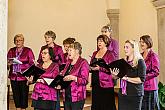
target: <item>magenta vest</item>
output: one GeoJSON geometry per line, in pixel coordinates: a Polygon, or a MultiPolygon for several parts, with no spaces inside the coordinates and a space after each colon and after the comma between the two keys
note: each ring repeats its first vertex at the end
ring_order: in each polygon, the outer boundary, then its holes
{"type": "MultiPolygon", "coordinates": [[[[56,101],[57,99],[57,92],[55,88],[52,88],[48,86],[46,82],[44,83],[37,82],[34,87],[34,88],[31,98],[35,100],[38,100],[39,97],[43,99],[41,100],[47,100],[56,101]]],[[[46,72],[39,78],[43,79],[41,78],[47,78],[54,79],[59,73],[59,67],[57,63],[52,63],[46,70],[46,72]]],[[[39,65],[39,67],[42,67],[42,65],[39,65]]]]}
{"type": "Polygon", "coordinates": [[[146,91],[157,90],[158,88],[158,84],[157,77],[159,74],[160,67],[159,60],[159,59],[156,53],[154,53],[152,49],[151,49],[148,54],[145,60],[146,66],[146,78],[144,84],[144,90],[146,91]]]}
{"type": "MultiPolygon", "coordinates": [[[[80,57],[79,58],[76,63],[73,67],[71,71],[70,70],[70,75],[73,75],[77,77],[77,82],[73,81],[70,86],[71,86],[71,90],[72,102],[75,102],[83,100],[86,98],[86,86],[88,82],[89,70],[89,66],[88,62],[84,59],[80,57]]],[[[67,60],[69,61],[67,62],[65,67],[62,73],[64,75],[66,72],[68,68],[71,63],[71,60],[67,60]]],[[[65,94],[64,92],[64,96],[65,98],[65,94]]]]}
{"type": "MultiPolygon", "coordinates": [[[[105,72],[110,72],[105,69],[101,67],[100,66],[99,74],[99,78],[100,86],[104,88],[114,87],[114,82],[112,78],[112,75],[105,74],[107,73],[105,72]]],[[[107,64],[111,63],[111,62],[116,60],[114,56],[111,52],[112,51],[108,50],[107,51],[103,57],[103,58],[107,64]]],[[[94,59],[98,51],[95,51],[92,56],[91,61],[94,59]]]]}
{"type": "MultiPolygon", "coordinates": [[[[17,59],[19,60],[24,64],[19,64],[20,69],[21,71],[19,72],[23,72],[24,71],[28,68],[33,64],[34,64],[33,60],[35,59],[34,56],[34,55],[31,49],[27,47],[23,47],[22,53],[21,53],[19,58],[17,59]]],[[[10,66],[9,76],[7,76],[11,79],[9,80],[22,81],[28,80],[25,78],[25,77],[18,73],[19,74],[17,74],[13,72],[13,65],[10,66]]],[[[16,56],[16,47],[15,47],[13,48],[12,48],[8,51],[7,58],[15,58],[16,56]]]]}

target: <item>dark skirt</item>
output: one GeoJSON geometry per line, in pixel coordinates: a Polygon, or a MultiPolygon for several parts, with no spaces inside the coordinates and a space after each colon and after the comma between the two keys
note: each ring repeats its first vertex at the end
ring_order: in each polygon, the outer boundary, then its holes
{"type": "Polygon", "coordinates": [[[92,74],[92,103],[91,110],[116,110],[115,99],[114,89],[113,87],[111,88],[104,88],[100,87],[99,76],[99,71],[93,71],[92,74]]]}
{"type": "Polygon", "coordinates": [[[144,91],[143,101],[141,102],[143,102],[142,105],[142,110],[156,110],[154,109],[159,110],[160,110],[159,103],[158,95],[158,91],[156,90],[152,90],[154,91],[144,91]]]}
{"type": "Polygon", "coordinates": [[[85,100],[81,100],[83,101],[71,102],[65,101],[64,104],[64,110],[83,110],[84,104],[85,104],[85,100]]]}
{"type": "Polygon", "coordinates": [[[32,107],[34,107],[34,109],[48,110],[55,110],[56,108],[56,101],[44,100],[38,99],[40,100],[34,100],[33,98],[32,103],[32,107]]]}
{"type": "Polygon", "coordinates": [[[99,86],[92,86],[92,105],[91,110],[116,110],[115,101],[115,99],[114,88],[103,88],[99,86]]]}
{"type": "Polygon", "coordinates": [[[118,101],[119,99],[118,104],[118,110],[141,110],[142,102],[142,100],[143,96],[131,96],[123,95],[119,94],[119,98],[118,101]]]}

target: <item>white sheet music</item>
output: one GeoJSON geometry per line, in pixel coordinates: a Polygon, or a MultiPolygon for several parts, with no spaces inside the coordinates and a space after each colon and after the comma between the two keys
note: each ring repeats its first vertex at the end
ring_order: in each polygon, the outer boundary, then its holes
{"type": "Polygon", "coordinates": [[[13,64],[23,64],[21,61],[15,58],[10,58],[8,59],[13,61],[13,64]]]}
{"type": "Polygon", "coordinates": [[[48,85],[50,85],[50,84],[54,79],[47,78],[43,78],[48,85]]]}

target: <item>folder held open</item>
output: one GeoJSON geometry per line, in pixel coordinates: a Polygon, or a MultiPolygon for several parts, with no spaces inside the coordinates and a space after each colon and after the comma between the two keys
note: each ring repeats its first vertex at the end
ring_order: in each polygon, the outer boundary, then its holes
{"type": "Polygon", "coordinates": [[[44,72],[46,71],[41,68],[37,66],[33,65],[31,66],[22,73],[21,72],[22,75],[27,77],[34,76],[33,79],[34,82],[36,82],[39,77],[44,73],[46,73],[44,72]]]}
{"type": "Polygon", "coordinates": [[[90,66],[97,65],[104,68],[108,70],[111,68],[111,69],[118,68],[119,70],[119,72],[117,76],[120,78],[124,77],[127,73],[128,73],[129,69],[133,69],[133,67],[127,63],[124,59],[120,59],[112,62],[109,64],[105,64],[107,63],[103,60],[105,59],[100,59],[96,61],[91,64],[90,66]]]}
{"type": "Polygon", "coordinates": [[[52,80],[53,79],[44,78],[44,79],[47,83],[49,86],[53,88],[58,86],[59,84],[61,87],[61,89],[65,89],[66,88],[70,85],[72,81],[65,81],[62,79],[66,76],[58,75],[52,80]]]}

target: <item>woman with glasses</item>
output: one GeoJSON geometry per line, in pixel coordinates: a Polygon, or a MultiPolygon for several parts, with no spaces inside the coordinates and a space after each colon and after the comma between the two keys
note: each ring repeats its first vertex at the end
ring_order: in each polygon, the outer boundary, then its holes
{"type": "MultiPolygon", "coordinates": [[[[64,62],[64,54],[61,46],[60,46],[55,43],[56,35],[53,31],[49,30],[51,31],[47,31],[44,35],[45,40],[46,44],[47,45],[42,46],[40,52],[37,62],[40,63],[42,62],[42,59],[41,55],[42,49],[44,46],[52,47],[53,49],[54,56],[56,56],[51,60],[54,62],[58,63],[60,69],[63,63],[64,65],[65,60],[64,62]]],[[[58,108],[55,110],[60,110],[60,95],[59,97],[60,92],[58,90],[57,97],[57,101],[58,99],[57,105],[56,107],[58,108]]]]}
{"type": "Polygon", "coordinates": [[[11,82],[11,86],[13,94],[13,97],[16,108],[16,110],[25,110],[28,106],[28,100],[29,86],[27,85],[27,81],[26,77],[22,76],[21,73],[31,66],[33,63],[34,59],[34,55],[31,49],[27,47],[24,46],[24,38],[23,34],[17,34],[14,38],[14,43],[16,46],[12,48],[8,51],[7,57],[8,65],[7,64],[9,71],[9,77],[11,82]],[[19,60],[21,62],[18,62],[19,60]],[[15,62],[16,60],[17,62],[15,62]],[[15,58],[15,61],[14,60],[15,58]]]}
{"type": "Polygon", "coordinates": [[[142,55],[145,61],[147,67],[146,72],[146,78],[144,84],[144,94],[142,106],[142,110],[155,110],[155,107],[157,108],[156,110],[160,110],[159,106],[158,95],[158,82],[157,78],[159,74],[159,69],[160,67],[158,55],[152,50],[153,43],[151,37],[148,35],[144,35],[140,37],[140,45],[143,52],[142,51],[142,55]]]}
{"type": "MultiPolygon", "coordinates": [[[[45,70],[46,72],[40,76],[38,80],[36,81],[33,92],[31,98],[32,96],[32,107],[34,107],[34,110],[54,110],[56,109],[57,95],[57,91],[56,89],[49,86],[48,85],[44,79],[45,78],[54,79],[59,73],[59,65],[51,60],[54,59],[53,48],[47,46],[43,46],[41,52],[41,58],[42,62],[37,65],[39,67],[45,70]]],[[[29,82],[32,82],[33,78],[32,76],[29,80],[29,82]]],[[[35,74],[37,74],[36,72],[35,74]]]]}

